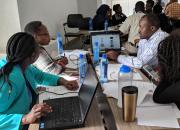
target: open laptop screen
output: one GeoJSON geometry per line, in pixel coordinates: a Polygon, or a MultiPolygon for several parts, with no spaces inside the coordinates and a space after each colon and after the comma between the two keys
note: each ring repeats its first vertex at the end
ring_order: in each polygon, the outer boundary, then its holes
{"type": "Polygon", "coordinates": [[[82,115],[84,121],[84,118],[85,120],[87,114],[90,107],[95,93],[97,88],[98,82],[98,80],[97,80],[95,72],[90,64],[89,65],[85,79],[82,86],[81,87],[79,93],[80,104],[83,116],[82,115]]]}
{"type": "Polygon", "coordinates": [[[118,31],[102,31],[104,32],[100,31],[102,32],[91,32],[91,38],[92,50],[96,42],[100,43],[99,44],[100,52],[102,52],[108,50],[120,50],[121,46],[120,41],[120,32],[118,31]]]}

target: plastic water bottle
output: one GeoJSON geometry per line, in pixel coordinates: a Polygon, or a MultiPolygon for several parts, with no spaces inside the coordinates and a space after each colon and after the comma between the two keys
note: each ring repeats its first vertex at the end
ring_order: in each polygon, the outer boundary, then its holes
{"type": "Polygon", "coordinates": [[[120,106],[121,108],[122,104],[122,99],[121,101],[122,97],[121,99],[122,96],[121,91],[123,87],[128,86],[132,86],[133,74],[131,68],[125,65],[122,65],[119,70],[118,77],[118,106],[120,106]]]}
{"type": "Polygon", "coordinates": [[[62,37],[60,33],[61,32],[57,32],[57,38],[58,52],[59,56],[60,55],[64,53],[63,46],[62,37]]]}
{"type": "Polygon", "coordinates": [[[105,20],[104,25],[104,30],[107,31],[108,29],[108,20],[105,20]]]}
{"type": "Polygon", "coordinates": [[[93,48],[93,62],[95,66],[99,64],[99,43],[97,42],[95,42],[93,48]]]}
{"type": "Polygon", "coordinates": [[[89,20],[89,30],[93,30],[93,25],[91,17],[89,20]]]}
{"type": "Polygon", "coordinates": [[[101,83],[105,83],[108,82],[107,74],[108,68],[108,63],[106,54],[103,54],[101,59],[100,66],[100,81],[101,83]]]}
{"type": "Polygon", "coordinates": [[[79,58],[79,77],[80,83],[83,83],[86,73],[86,62],[82,53],[81,55],[80,53],[79,58]]]}

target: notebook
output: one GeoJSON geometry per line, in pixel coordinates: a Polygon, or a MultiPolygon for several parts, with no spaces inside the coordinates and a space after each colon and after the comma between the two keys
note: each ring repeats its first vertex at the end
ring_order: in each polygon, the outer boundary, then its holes
{"type": "Polygon", "coordinates": [[[60,74],[61,70],[62,72],[62,67],[58,64],[54,63],[54,60],[52,58],[45,49],[46,48],[40,47],[40,53],[39,57],[34,64],[37,68],[45,72],[47,72],[53,74],[60,74]]]}
{"type": "Polygon", "coordinates": [[[95,32],[91,32],[90,35],[92,50],[93,53],[93,49],[96,42],[100,43],[99,44],[100,53],[103,53],[109,50],[114,50],[120,52],[121,50],[120,34],[120,31],[93,31],[95,32]]]}
{"type": "Polygon", "coordinates": [[[94,96],[98,85],[98,81],[96,75],[95,77],[95,72],[91,65],[89,65],[87,71],[86,76],[82,85],[77,96],[69,97],[65,97],[53,99],[45,100],[46,103],[52,106],[53,110],[53,112],[42,118],[41,117],[39,128],[40,130],[63,129],[74,128],[79,127],[83,127],[85,122],[86,117],[92,102],[94,96]]]}

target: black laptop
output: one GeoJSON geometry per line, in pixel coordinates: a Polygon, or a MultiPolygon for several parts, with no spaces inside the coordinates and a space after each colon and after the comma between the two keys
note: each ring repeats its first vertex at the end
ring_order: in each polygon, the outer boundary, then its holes
{"type": "Polygon", "coordinates": [[[109,50],[114,50],[118,52],[119,54],[121,50],[121,47],[120,32],[121,31],[93,31],[95,32],[91,32],[90,35],[92,50],[93,53],[93,48],[96,42],[100,43],[99,44],[100,54],[107,52],[109,50]]]}
{"type": "Polygon", "coordinates": [[[89,64],[87,71],[86,76],[82,85],[79,91],[78,96],[70,97],[66,97],[54,99],[45,100],[43,101],[52,106],[53,110],[53,112],[42,118],[41,117],[39,128],[41,130],[56,130],[72,128],[83,127],[85,122],[86,117],[92,102],[94,96],[98,85],[98,81],[94,70],[92,66],[90,65],[89,64]]]}

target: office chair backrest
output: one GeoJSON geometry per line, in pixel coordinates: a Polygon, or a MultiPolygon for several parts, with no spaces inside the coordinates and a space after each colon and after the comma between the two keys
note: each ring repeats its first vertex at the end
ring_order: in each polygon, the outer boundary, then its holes
{"type": "Polygon", "coordinates": [[[67,20],[67,26],[70,28],[79,28],[79,27],[81,23],[83,18],[82,14],[69,14],[67,20]]]}
{"type": "Polygon", "coordinates": [[[88,17],[84,17],[86,18],[83,18],[81,23],[79,27],[79,29],[88,30],[89,30],[89,20],[92,18],[88,17]]]}

